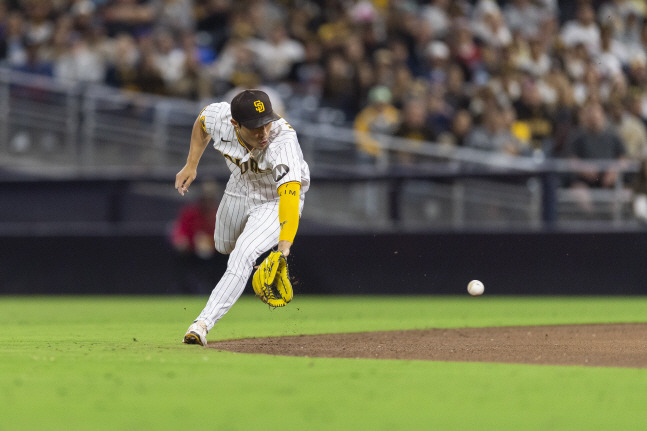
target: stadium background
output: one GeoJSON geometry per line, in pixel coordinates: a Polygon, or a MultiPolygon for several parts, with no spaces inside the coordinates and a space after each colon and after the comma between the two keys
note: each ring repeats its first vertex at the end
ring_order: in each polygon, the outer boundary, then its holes
{"type": "MultiPolygon", "coordinates": [[[[229,99],[239,88],[260,87],[271,93],[279,108],[298,131],[313,177],[293,259],[297,293],[462,293],[469,279],[482,278],[491,293],[639,293],[646,272],[640,256],[646,235],[639,203],[645,191],[641,168],[647,149],[645,81],[647,77],[645,9],[644,2],[455,1],[205,1],[113,2],[29,0],[3,3],[1,8],[0,131],[2,293],[176,293],[169,228],[184,202],[175,194],[171,184],[185,157],[190,127],[198,110],[208,102],[229,99]],[[607,122],[626,147],[625,163],[594,159],[600,169],[616,166],[622,173],[612,187],[590,189],[593,204],[584,208],[569,181],[577,171],[570,162],[573,138],[586,126],[586,108],[594,103],[603,107],[607,122]]],[[[227,175],[217,153],[203,159],[199,180],[222,184],[227,175]]]]}

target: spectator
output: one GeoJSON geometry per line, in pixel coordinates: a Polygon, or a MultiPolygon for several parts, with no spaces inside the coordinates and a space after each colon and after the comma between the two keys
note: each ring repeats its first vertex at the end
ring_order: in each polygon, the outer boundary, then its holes
{"type": "Polygon", "coordinates": [[[466,81],[464,71],[456,64],[451,63],[448,67],[447,72],[447,76],[445,84],[445,89],[444,98],[448,105],[455,111],[466,109],[469,107],[470,102],[471,90],[470,86],[466,81]]]}
{"type": "Polygon", "coordinates": [[[493,0],[482,0],[477,3],[477,8],[478,13],[473,22],[475,37],[480,40],[483,44],[493,47],[498,48],[509,45],[512,41],[512,34],[506,25],[506,23],[499,7],[493,0]]]}
{"type": "Polygon", "coordinates": [[[353,5],[348,5],[349,9],[347,13],[350,17],[353,26],[367,52],[373,52],[380,46],[384,45],[386,41],[385,33],[382,30],[384,23],[383,17],[378,10],[378,7],[369,0],[359,0],[353,5]]]}
{"type": "Polygon", "coordinates": [[[472,129],[472,117],[468,110],[460,109],[453,117],[450,129],[446,132],[439,135],[437,140],[441,143],[461,147],[466,146],[466,141],[472,129]]]}
{"type": "Polygon", "coordinates": [[[547,105],[553,119],[553,127],[552,146],[549,150],[549,156],[562,157],[566,148],[566,144],[576,123],[576,115],[577,107],[572,86],[566,75],[558,64],[553,64],[551,71],[545,79],[545,82],[553,88],[555,92],[555,99],[553,103],[547,105]]]}
{"type": "Polygon", "coordinates": [[[579,118],[580,128],[573,138],[569,143],[566,154],[573,162],[573,168],[577,173],[570,180],[570,186],[576,193],[578,204],[580,208],[588,212],[593,211],[593,205],[589,189],[594,188],[614,188],[621,179],[616,168],[622,167],[626,156],[625,146],[618,134],[609,126],[606,115],[600,103],[592,100],[582,107],[579,118]],[[587,162],[589,160],[597,160],[616,161],[615,165],[602,170],[587,162]]]}
{"type": "Polygon", "coordinates": [[[434,141],[436,134],[429,123],[430,119],[425,100],[421,98],[412,98],[406,101],[402,113],[402,119],[399,126],[395,131],[394,135],[411,141],[406,151],[395,150],[393,154],[393,159],[396,163],[403,164],[411,164],[421,157],[411,152],[421,148],[427,143],[434,141]]]}
{"type": "Polygon", "coordinates": [[[373,80],[376,85],[383,85],[392,89],[397,78],[396,75],[396,71],[394,65],[393,52],[386,48],[379,49],[374,52],[372,57],[373,73],[373,80]]]}
{"type": "Polygon", "coordinates": [[[537,6],[530,0],[512,0],[503,7],[503,14],[508,27],[512,33],[519,32],[525,37],[530,37],[535,36],[539,33],[542,22],[548,18],[548,13],[537,6]]]}
{"type": "Polygon", "coordinates": [[[500,72],[501,57],[500,56],[501,51],[489,45],[485,45],[480,48],[480,54],[481,60],[477,65],[472,76],[472,82],[476,85],[487,85],[490,80],[500,72]]]}
{"type": "Polygon", "coordinates": [[[177,218],[173,223],[170,238],[171,244],[175,252],[178,275],[177,283],[180,293],[193,294],[210,292],[219,272],[216,266],[214,237],[215,221],[219,202],[218,195],[218,187],[212,183],[205,183],[202,188],[196,201],[181,208],[177,218]]]}
{"type": "Polygon", "coordinates": [[[451,24],[450,23],[449,9],[451,0],[433,0],[421,10],[421,15],[427,22],[433,31],[433,35],[435,39],[443,39],[447,34],[451,24]]]}
{"type": "Polygon", "coordinates": [[[404,65],[399,65],[394,68],[393,82],[390,86],[392,95],[392,101],[394,105],[400,109],[404,104],[406,99],[410,97],[412,92],[417,88],[422,81],[426,84],[426,81],[421,79],[415,79],[409,68],[404,65]]]}
{"type": "Polygon", "coordinates": [[[529,47],[528,56],[520,59],[517,65],[520,70],[535,77],[541,77],[546,75],[549,71],[551,67],[551,60],[546,50],[546,47],[544,41],[537,37],[533,37],[529,39],[528,46],[529,47]]]}
{"type": "Polygon", "coordinates": [[[502,60],[506,67],[511,67],[516,69],[520,69],[520,66],[531,61],[530,58],[530,49],[527,36],[526,38],[521,31],[515,30],[513,33],[512,43],[502,48],[502,60]]]}
{"type": "Polygon", "coordinates": [[[293,83],[293,89],[298,93],[305,96],[313,96],[317,99],[321,98],[325,76],[325,71],[322,65],[322,48],[318,40],[314,38],[309,38],[304,45],[304,58],[293,66],[290,75],[290,79],[293,83]]]}
{"type": "Polygon", "coordinates": [[[305,56],[305,51],[301,42],[290,38],[283,23],[277,22],[269,30],[267,37],[250,41],[250,50],[257,56],[261,73],[264,80],[269,83],[276,83],[286,79],[293,66],[303,60],[305,56]]]}
{"type": "Polygon", "coordinates": [[[641,88],[644,88],[647,84],[647,55],[644,53],[635,53],[632,57],[626,69],[626,77],[630,86],[641,88]]]}
{"type": "Polygon", "coordinates": [[[640,10],[639,3],[631,0],[610,0],[601,5],[598,11],[598,18],[599,22],[610,26],[615,40],[626,46],[634,46],[640,43],[642,29],[644,28],[643,22],[644,14],[644,3],[642,6],[643,10],[640,10]]]}
{"type": "Polygon", "coordinates": [[[213,52],[220,52],[227,41],[229,29],[228,24],[232,14],[232,0],[195,0],[193,10],[196,21],[196,29],[202,38],[206,39],[209,47],[213,52]]]}
{"type": "Polygon", "coordinates": [[[466,146],[473,148],[511,155],[520,155],[523,150],[523,143],[518,140],[510,131],[511,123],[510,113],[498,107],[490,106],[483,113],[481,122],[472,128],[465,140],[466,146]]]}
{"type": "Polygon", "coordinates": [[[196,27],[194,11],[194,5],[192,0],[154,0],[151,2],[154,16],[154,30],[172,34],[177,39],[187,33],[192,32],[196,27]]]}
{"type": "MultiPolygon", "coordinates": [[[[560,60],[561,66],[567,77],[571,83],[576,83],[582,80],[585,74],[587,68],[591,62],[591,58],[583,44],[579,44],[573,47],[564,47],[560,52],[560,60]]],[[[582,104],[582,101],[578,99],[578,104],[582,104]]]]}
{"type": "Polygon", "coordinates": [[[385,156],[384,146],[382,142],[388,135],[392,135],[398,126],[400,121],[400,111],[391,104],[392,99],[390,90],[384,86],[376,86],[371,89],[368,96],[369,102],[368,106],[361,110],[355,119],[354,126],[360,160],[373,160],[385,156]]]}
{"type": "Polygon", "coordinates": [[[54,60],[54,73],[55,77],[62,80],[95,83],[104,83],[106,78],[107,61],[106,42],[102,29],[95,27],[83,33],[79,33],[62,29],[61,39],[58,54],[54,60]]]}
{"type": "Polygon", "coordinates": [[[637,118],[639,118],[647,127],[647,115],[645,101],[645,96],[644,92],[641,88],[637,87],[630,87],[627,92],[626,101],[626,106],[627,110],[637,118]]]}
{"type": "Polygon", "coordinates": [[[612,49],[614,49],[618,46],[623,47],[622,51],[625,55],[623,63],[625,67],[635,59],[638,58],[644,57],[646,53],[645,47],[645,43],[647,43],[647,25],[641,25],[639,34],[637,40],[633,41],[626,41],[614,34],[613,37],[614,37],[612,49]]]}
{"type": "Polygon", "coordinates": [[[45,45],[50,42],[54,32],[54,24],[51,18],[53,10],[51,0],[27,0],[24,2],[25,10],[25,36],[30,42],[41,45],[45,45]]]}
{"type": "Polygon", "coordinates": [[[573,83],[574,94],[576,102],[581,106],[585,104],[587,100],[591,100],[591,99],[602,102],[608,97],[608,89],[607,82],[603,80],[599,74],[597,69],[593,63],[590,62],[585,65],[582,77],[574,82],[573,83]]]}
{"type": "Polygon", "coordinates": [[[582,43],[586,48],[589,54],[593,55],[598,53],[600,48],[600,30],[598,25],[595,21],[595,13],[593,7],[589,2],[584,1],[579,3],[576,14],[576,19],[566,22],[563,27],[560,35],[563,42],[566,46],[571,47],[582,43]]]}
{"type": "Polygon", "coordinates": [[[120,33],[114,40],[109,54],[106,75],[106,83],[112,86],[122,88],[128,90],[136,90],[136,80],[138,73],[137,69],[140,55],[135,39],[130,35],[126,33],[120,33]]]}
{"type": "Polygon", "coordinates": [[[14,70],[23,72],[48,76],[53,76],[53,68],[52,63],[44,59],[41,54],[42,50],[42,44],[35,40],[28,39],[24,42],[25,54],[24,60],[12,64],[14,70]]]}
{"type": "Polygon", "coordinates": [[[260,79],[258,67],[256,59],[253,53],[246,43],[244,37],[239,37],[229,40],[218,57],[213,64],[209,66],[209,75],[213,78],[212,91],[218,94],[222,94],[234,87],[250,81],[260,79]]]}
{"type": "Polygon", "coordinates": [[[503,109],[503,119],[504,129],[508,131],[515,139],[518,144],[515,155],[522,156],[530,156],[533,152],[537,154],[541,152],[541,148],[535,149],[532,145],[532,137],[531,130],[527,123],[519,120],[513,106],[505,105],[503,109]]]}
{"type": "Polygon", "coordinates": [[[542,150],[547,147],[547,141],[551,139],[554,131],[553,120],[546,105],[543,101],[538,84],[529,78],[522,85],[521,97],[513,104],[517,115],[517,119],[528,128],[531,147],[536,150],[542,150]]]}
{"type": "Polygon", "coordinates": [[[6,15],[6,22],[4,26],[2,43],[4,44],[4,53],[3,60],[10,66],[24,65],[27,61],[27,50],[25,44],[27,40],[24,35],[24,16],[18,12],[11,12],[6,15]]]}
{"type": "Polygon", "coordinates": [[[469,109],[476,119],[489,105],[480,98],[486,86],[499,106],[514,105],[518,111],[513,134],[522,139],[526,113],[520,108],[521,80],[531,74],[547,112],[562,124],[554,126],[555,143],[564,142],[565,130],[572,125],[571,115],[559,115],[592,98],[605,102],[615,93],[624,94],[626,86],[647,88],[647,26],[643,25],[644,7],[635,1],[578,2],[575,20],[565,4],[555,0],[463,1],[442,0],[385,2],[329,0],[323,3],[306,0],[298,2],[209,0],[115,0],[106,3],[76,0],[67,3],[49,0],[29,0],[5,4],[6,14],[0,14],[4,61],[22,70],[91,82],[105,82],[116,87],[195,99],[211,94],[221,98],[233,88],[269,86],[291,92],[294,97],[310,96],[306,105],[332,108],[336,118],[351,123],[367,103],[369,90],[376,85],[386,86],[391,92],[391,106],[403,108],[407,100],[440,83],[445,91],[428,107],[436,106],[434,132],[444,135],[451,128],[458,111],[469,109]],[[591,4],[595,4],[601,26],[597,25],[591,4]],[[556,29],[558,12],[565,23],[556,29]]]}
{"type": "Polygon", "coordinates": [[[599,22],[605,23],[610,27],[612,32],[622,37],[625,33],[627,29],[627,19],[628,15],[637,12],[631,0],[611,0],[609,1],[605,1],[599,8],[597,17],[599,22]]]}
{"type": "Polygon", "coordinates": [[[326,73],[322,93],[322,105],[342,111],[347,119],[351,119],[355,117],[358,109],[359,95],[359,89],[357,85],[358,77],[358,72],[356,66],[350,63],[341,53],[336,52],[327,57],[325,66],[326,73]]]}
{"type": "Polygon", "coordinates": [[[155,8],[149,3],[139,3],[138,0],[115,0],[106,4],[101,10],[101,18],[106,27],[107,33],[111,38],[121,33],[127,33],[137,37],[143,36],[150,33],[154,24],[155,14],[155,8]]]}
{"type": "Polygon", "coordinates": [[[426,121],[434,136],[434,137],[450,129],[453,115],[454,113],[454,108],[444,99],[445,87],[440,85],[433,85],[427,90],[426,88],[422,88],[420,93],[426,93],[426,101],[427,119],[426,121]]]}
{"type": "Polygon", "coordinates": [[[194,33],[185,33],[181,38],[181,48],[184,54],[184,60],[178,78],[169,84],[168,90],[170,95],[192,100],[201,100],[209,97],[211,89],[208,75],[203,65],[203,60],[201,52],[201,48],[198,44],[197,37],[194,33]]]}
{"type": "Polygon", "coordinates": [[[468,22],[463,19],[456,21],[452,30],[454,35],[450,47],[453,57],[464,70],[468,79],[472,79],[475,71],[481,63],[481,55],[480,50],[473,37],[473,33],[468,22]]]}
{"type": "Polygon", "coordinates": [[[155,51],[149,47],[147,42],[144,42],[141,56],[138,63],[137,69],[137,73],[134,80],[134,88],[139,91],[146,93],[160,95],[167,95],[167,90],[164,79],[156,63],[155,51]]]}
{"type": "Polygon", "coordinates": [[[491,77],[486,87],[494,94],[497,95],[498,100],[502,103],[506,104],[513,103],[521,96],[521,81],[525,78],[523,74],[518,72],[515,68],[504,66],[495,74],[491,77]]]}
{"type": "Polygon", "coordinates": [[[294,39],[299,41],[304,44],[310,40],[316,40],[316,35],[313,28],[312,21],[316,19],[317,15],[317,9],[313,3],[304,3],[302,7],[289,9],[289,15],[287,19],[287,26],[288,32],[294,39]]]}
{"type": "Polygon", "coordinates": [[[623,73],[622,66],[628,62],[628,54],[623,44],[613,38],[612,28],[608,25],[601,26],[600,37],[600,50],[597,54],[593,56],[594,64],[596,64],[599,73],[603,78],[613,79],[623,73]]]}
{"type": "Polygon", "coordinates": [[[152,39],[153,45],[151,50],[151,54],[154,60],[154,64],[164,81],[165,87],[170,90],[175,87],[184,74],[187,60],[187,55],[183,47],[178,45],[176,37],[168,31],[158,31],[152,39]]]}
{"type": "MultiPolygon", "coordinates": [[[[643,156],[647,153],[647,129],[643,121],[631,112],[620,98],[615,98],[610,102],[609,111],[610,124],[625,145],[627,157],[634,160],[642,160],[643,156]]],[[[627,103],[632,103],[630,98],[627,103]]]]}
{"type": "Polygon", "coordinates": [[[428,79],[432,83],[437,83],[446,84],[448,77],[448,69],[452,64],[450,58],[450,51],[448,46],[444,42],[436,40],[428,44],[425,50],[425,73],[423,76],[428,79]]]}

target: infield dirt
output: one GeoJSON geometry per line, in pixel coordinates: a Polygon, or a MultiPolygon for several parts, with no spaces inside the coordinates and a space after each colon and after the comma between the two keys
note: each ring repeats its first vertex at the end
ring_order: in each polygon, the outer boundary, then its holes
{"type": "Polygon", "coordinates": [[[640,368],[647,368],[647,323],[621,323],[617,324],[599,324],[540,326],[436,329],[288,336],[264,338],[252,338],[211,342],[207,347],[234,352],[290,356],[416,360],[507,363],[640,368]]]}

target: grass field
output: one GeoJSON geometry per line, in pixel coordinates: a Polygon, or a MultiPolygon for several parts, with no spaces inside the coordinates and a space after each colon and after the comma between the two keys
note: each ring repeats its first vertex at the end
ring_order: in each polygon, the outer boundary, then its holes
{"type": "MultiPolygon", "coordinates": [[[[180,344],[181,336],[207,300],[200,297],[0,297],[0,430],[432,430],[647,430],[647,369],[627,369],[381,360],[298,358],[238,354],[180,344]]],[[[271,311],[252,296],[244,296],[210,333],[210,340],[244,337],[421,328],[647,321],[647,297],[464,297],[301,297],[284,309],[271,311]]]]}

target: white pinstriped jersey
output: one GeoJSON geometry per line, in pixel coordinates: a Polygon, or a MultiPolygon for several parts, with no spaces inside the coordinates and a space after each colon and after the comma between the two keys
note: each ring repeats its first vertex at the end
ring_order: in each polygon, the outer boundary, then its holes
{"type": "Polygon", "coordinates": [[[199,120],[206,131],[212,137],[214,148],[222,153],[231,172],[223,198],[218,209],[214,239],[216,248],[220,253],[229,254],[227,269],[212,292],[206,305],[196,320],[204,321],[209,331],[242,294],[256,261],[266,251],[278,245],[280,235],[278,187],[285,183],[296,181],[301,183],[299,212],[303,207],[305,194],[310,186],[309,168],[303,157],[296,133],[283,118],[272,122],[267,148],[250,151],[242,144],[231,121],[230,104],[222,102],[208,105],[199,115],[199,120]]]}
{"type": "Polygon", "coordinates": [[[301,199],[308,190],[310,183],[310,175],[309,168],[303,157],[296,133],[290,125],[282,118],[273,122],[270,132],[267,147],[263,149],[255,149],[250,152],[239,140],[235,128],[231,123],[231,116],[230,105],[225,102],[211,104],[204,108],[199,117],[206,131],[213,139],[213,145],[215,149],[222,153],[231,172],[231,175],[226,187],[227,192],[235,195],[244,196],[251,200],[251,204],[258,204],[279,198],[277,188],[284,183],[295,181],[301,183],[301,199]]]}

